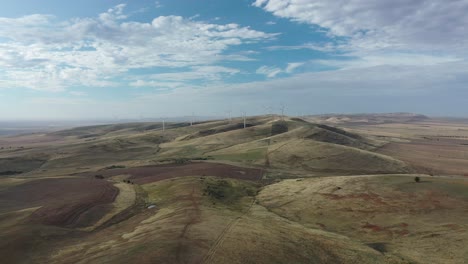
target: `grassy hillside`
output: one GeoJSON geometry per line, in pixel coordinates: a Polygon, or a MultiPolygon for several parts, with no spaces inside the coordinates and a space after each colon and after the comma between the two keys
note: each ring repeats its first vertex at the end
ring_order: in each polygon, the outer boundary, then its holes
{"type": "Polygon", "coordinates": [[[333,177],[310,179],[288,180],[265,187],[258,197],[259,203],[276,214],[310,228],[323,230],[344,235],[368,245],[382,252],[398,255],[417,263],[425,263],[429,258],[431,263],[462,263],[468,258],[468,249],[464,246],[468,241],[468,210],[468,181],[461,179],[451,179],[410,175],[333,177]],[[413,179],[418,176],[422,179],[418,184],[413,179]]]}
{"type": "MultiPolygon", "coordinates": [[[[37,138],[45,137],[55,139],[42,145],[32,137],[27,139],[33,143],[30,147],[19,147],[14,139],[3,143],[7,148],[0,151],[0,164],[5,164],[5,171],[14,171],[10,155],[15,155],[16,159],[24,159],[30,155],[40,156],[44,160],[34,173],[24,174],[30,176],[41,176],[54,172],[60,175],[65,175],[82,171],[91,171],[115,165],[132,166],[162,163],[179,159],[217,160],[224,162],[275,169],[285,169],[313,173],[357,174],[362,173],[398,173],[407,171],[405,164],[388,157],[371,152],[382,143],[374,140],[333,127],[309,123],[299,119],[287,119],[283,121],[269,117],[255,117],[248,120],[246,129],[238,122],[216,121],[206,122],[189,126],[185,124],[167,124],[167,129],[163,132],[159,123],[123,124],[86,127],[56,132],[45,135],[36,135],[37,138]],[[15,148],[13,153],[9,148],[15,148]]],[[[30,168],[21,172],[29,172],[30,168]]]]}
{"type": "MultiPolygon", "coordinates": [[[[434,263],[461,263],[468,258],[468,253],[463,245],[467,244],[468,201],[467,182],[462,176],[434,177],[413,174],[416,167],[410,151],[403,153],[394,147],[395,142],[413,141],[417,136],[397,137],[404,128],[386,133],[384,127],[343,127],[307,122],[298,118],[278,118],[274,116],[248,117],[245,128],[241,119],[211,121],[190,125],[186,123],[167,123],[164,132],[161,123],[116,124],[76,128],[52,133],[25,135],[0,139],[0,254],[3,263],[159,263],[426,263],[426,256],[434,263]],[[415,177],[422,179],[419,183],[414,182],[415,177]]],[[[464,138],[450,139],[450,144],[458,146],[444,149],[444,155],[452,155],[464,138]]]]}

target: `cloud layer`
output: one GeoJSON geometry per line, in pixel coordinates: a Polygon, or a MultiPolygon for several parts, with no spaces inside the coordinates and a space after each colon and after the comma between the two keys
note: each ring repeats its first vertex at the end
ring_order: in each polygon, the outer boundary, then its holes
{"type": "Polygon", "coordinates": [[[468,5],[468,1],[462,0],[414,0],[410,1],[402,0],[385,1],[365,0],[337,0],[333,1],[323,0],[256,0],[253,5],[262,8],[278,17],[287,18],[300,23],[305,23],[319,27],[328,31],[330,36],[350,38],[346,46],[350,49],[378,50],[387,49],[404,51],[409,50],[424,50],[428,51],[452,49],[457,52],[463,52],[468,45],[468,5]]]}
{"type": "MultiPolygon", "coordinates": [[[[467,103],[468,43],[468,2],[460,0],[445,1],[441,0],[387,1],[359,0],[251,0],[235,12],[259,12],[251,4],[276,16],[240,17],[232,19],[240,24],[205,21],[229,21],[224,17],[209,17],[222,14],[196,15],[190,18],[175,15],[157,16],[144,22],[137,21],[127,14],[125,5],[118,5],[97,16],[62,20],[50,15],[36,14],[15,18],[0,17],[0,92],[5,103],[0,105],[0,117],[31,116],[47,118],[55,115],[88,117],[100,114],[107,118],[115,114],[121,117],[176,115],[187,115],[193,111],[205,115],[220,115],[228,110],[261,113],[266,107],[283,103],[292,111],[318,112],[393,111],[411,111],[427,113],[460,113],[468,110],[460,110],[462,103],[467,103]],[[252,25],[281,34],[263,32],[241,25],[252,25]],[[113,89],[91,89],[95,87],[110,87],[113,89]]],[[[152,3],[159,8],[157,13],[170,5],[162,2],[152,3]]]]}
{"type": "MultiPolygon", "coordinates": [[[[157,67],[183,67],[206,66],[225,60],[248,60],[246,56],[225,54],[229,48],[247,43],[257,42],[274,38],[275,34],[270,34],[233,24],[215,24],[192,20],[177,16],[158,16],[150,23],[128,21],[124,11],[125,5],[119,5],[94,18],[78,18],[59,22],[55,17],[47,15],[31,15],[18,18],[0,18],[0,88],[13,88],[18,87],[42,90],[63,90],[68,87],[81,86],[97,87],[118,85],[116,81],[124,72],[134,69],[157,67]]],[[[210,68],[207,75],[212,77],[216,69],[210,68]]],[[[219,71],[226,72],[225,68],[219,71]]],[[[234,73],[235,69],[228,72],[234,73]]]]}
{"type": "Polygon", "coordinates": [[[468,104],[468,91],[466,85],[468,78],[465,71],[468,67],[465,62],[433,65],[417,66],[377,66],[336,71],[303,73],[285,78],[239,84],[220,84],[201,89],[189,87],[156,94],[144,94],[119,101],[104,101],[82,98],[33,98],[18,102],[18,108],[11,110],[0,105],[1,113],[21,115],[25,117],[37,116],[37,118],[66,118],[70,116],[91,116],[97,118],[130,118],[140,116],[186,116],[194,112],[199,115],[223,116],[231,109],[234,115],[240,115],[241,111],[245,111],[250,115],[265,113],[266,106],[278,113],[278,105],[285,104],[287,115],[297,115],[301,113],[350,112],[389,112],[408,111],[439,115],[447,113],[454,115],[468,114],[463,106],[468,104]],[[49,105],[45,110],[30,113],[29,108],[41,108],[45,105],[49,105]]]}

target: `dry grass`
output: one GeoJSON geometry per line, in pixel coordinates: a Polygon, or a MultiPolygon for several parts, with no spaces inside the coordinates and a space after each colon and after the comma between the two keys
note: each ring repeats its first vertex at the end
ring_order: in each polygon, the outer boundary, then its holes
{"type": "MultiPolygon", "coordinates": [[[[468,125],[431,120],[417,123],[350,125],[343,123],[344,131],[290,119],[283,123],[288,129],[272,137],[271,128],[276,120],[271,117],[257,117],[247,120],[251,127],[243,129],[224,120],[170,128],[162,132],[157,124],[127,124],[81,128],[45,135],[33,135],[0,139],[0,159],[10,158],[25,161],[42,157],[46,164],[25,164],[25,173],[0,179],[0,193],[41,178],[61,182],[66,178],[106,181],[93,178],[98,174],[113,182],[120,192],[115,201],[106,205],[109,210],[87,228],[58,228],[44,224],[30,225],[28,220],[37,208],[13,209],[0,215],[0,231],[4,237],[2,257],[11,251],[11,258],[3,258],[3,262],[71,263],[186,263],[404,263],[408,261],[425,263],[463,263],[468,257],[464,244],[468,244],[468,210],[467,183],[462,177],[446,178],[420,176],[423,182],[416,184],[412,175],[351,176],[356,174],[408,173],[414,168],[425,171],[461,174],[468,164],[458,155],[467,148],[468,125]],[[287,180],[264,187],[255,201],[256,183],[242,180],[249,179],[245,169],[233,169],[240,176],[230,180],[228,171],[194,170],[192,166],[223,167],[219,164],[193,163],[185,166],[166,163],[187,159],[211,158],[207,162],[225,163],[266,171],[262,184],[277,182],[276,178],[300,177],[305,179],[287,180]],[[145,172],[150,181],[139,181],[132,173],[147,165],[145,172]],[[349,175],[344,177],[304,178],[324,175],[349,175]],[[112,165],[126,166],[121,169],[104,169],[112,165]],[[120,183],[130,177],[137,184],[120,183]],[[152,167],[169,177],[158,177],[152,167]],[[146,209],[149,204],[157,205],[155,209],[146,209]]],[[[75,196],[91,191],[82,187],[75,196]]]]}
{"type": "Polygon", "coordinates": [[[301,169],[304,171],[327,171],[346,174],[361,173],[392,173],[407,172],[408,170],[403,162],[390,157],[363,150],[334,144],[324,143],[306,139],[293,139],[288,141],[275,143],[269,147],[268,154],[270,165],[273,167],[286,169],[287,168],[301,169]]]}
{"type": "Polygon", "coordinates": [[[311,228],[317,228],[344,235],[365,243],[384,243],[386,252],[405,257],[412,261],[424,263],[429,259],[431,263],[464,263],[468,252],[465,246],[468,242],[468,184],[465,180],[428,177],[422,177],[422,183],[415,183],[413,175],[396,175],[394,176],[375,176],[333,177],[296,180],[288,180],[266,187],[258,197],[260,204],[277,214],[311,228]]]}
{"type": "Polygon", "coordinates": [[[346,237],[316,229],[307,228],[300,224],[288,220],[270,212],[261,206],[255,204],[248,214],[238,219],[229,230],[213,257],[206,263],[323,263],[408,263],[402,259],[390,254],[385,256],[370,248],[346,237]]]}

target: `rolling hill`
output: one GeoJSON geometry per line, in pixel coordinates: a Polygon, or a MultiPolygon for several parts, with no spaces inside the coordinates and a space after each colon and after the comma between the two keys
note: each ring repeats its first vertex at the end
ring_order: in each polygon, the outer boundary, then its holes
{"type": "Polygon", "coordinates": [[[424,263],[424,256],[430,256],[434,263],[462,263],[468,253],[464,248],[455,246],[437,251],[431,250],[431,246],[458,241],[462,244],[467,242],[466,209],[468,184],[463,177],[442,177],[417,174],[413,163],[399,160],[396,155],[386,155],[380,150],[393,141],[348,128],[308,122],[299,118],[260,116],[247,119],[246,126],[239,120],[220,120],[195,123],[167,123],[164,132],[161,123],[132,123],[82,127],[49,133],[0,138],[0,228],[1,232],[0,253],[3,263],[129,263],[286,263],[424,263]],[[414,177],[422,178],[421,183],[414,183],[414,177]]]}

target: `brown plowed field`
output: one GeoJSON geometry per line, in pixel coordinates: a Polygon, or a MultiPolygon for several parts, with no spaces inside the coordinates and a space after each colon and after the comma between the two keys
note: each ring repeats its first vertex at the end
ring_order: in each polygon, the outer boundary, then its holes
{"type": "Polygon", "coordinates": [[[131,168],[117,169],[113,169],[90,174],[91,173],[81,174],[90,176],[98,174],[107,177],[126,174],[131,175],[130,179],[134,182],[140,184],[144,184],[171,178],[187,176],[215,176],[223,178],[231,178],[243,180],[257,181],[261,180],[263,174],[263,170],[259,169],[246,168],[223,164],[203,162],[197,162],[180,165],[176,165],[172,164],[170,165],[148,166],[131,168]]]}
{"type": "Polygon", "coordinates": [[[110,205],[114,200],[118,193],[118,189],[113,186],[110,182],[103,180],[84,178],[63,178],[59,179],[46,179],[33,181],[12,187],[0,193],[0,213],[10,212],[27,208],[37,207],[42,206],[32,214],[29,219],[32,222],[65,227],[82,227],[90,225],[97,221],[110,210],[110,205]]]}

